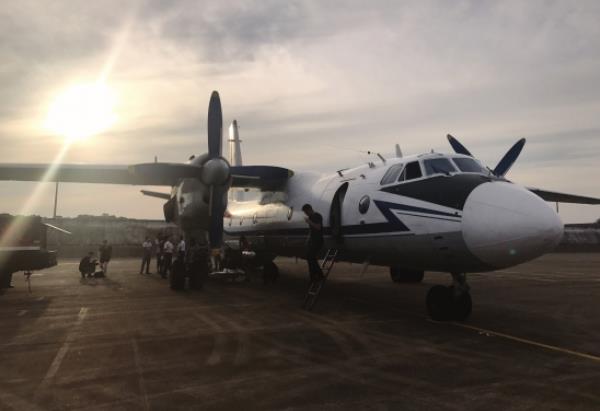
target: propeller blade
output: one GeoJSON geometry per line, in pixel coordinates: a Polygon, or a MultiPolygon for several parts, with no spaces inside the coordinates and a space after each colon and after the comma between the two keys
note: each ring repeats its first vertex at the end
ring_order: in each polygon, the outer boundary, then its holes
{"type": "Polygon", "coordinates": [[[209,212],[209,244],[214,253],[218,256],[223,240],[223,218],[227,205],[227,194],[229,187],[228,182],[230,178],[230,167],[228,163],[222,156],[222,112],[220,99],[217,91],[213,91],[210,98],[208,114],[208,160],[202,166],[202,174],[201,179],[210,189],[209,212]]]}
{"type": "Polygon", "coordinates": [[[455,138],[451,135],[449,134],[448,133],[447,138],[454,151],[458,154],[462,154],[467,155],[473,157],[473,156],[466,147],[465,147],[455,138]]]}
{"type": "Polygon", "coordinates": [[[514,144],[507,152],[499,162],[493,171],[493,174],[500,177],[504,176],[507,173],[519,156],[526,142],[526,138],[522,138],[514,144]]]}
{"type": "Polygon", "coordinates": [[[208,114],[208,151],[210,159],[221,157],[222,149],[222,112],[220,99],[217,91],[213,91],[210,100],[208,114]]]}

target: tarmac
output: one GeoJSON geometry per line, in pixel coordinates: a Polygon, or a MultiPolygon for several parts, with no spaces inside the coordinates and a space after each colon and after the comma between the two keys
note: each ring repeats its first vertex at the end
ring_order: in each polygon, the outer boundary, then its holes
{"type": "Polygon", "coordinates": [[[22,273],[14,275],[13,287],[0,296],[0,410],[164,410],[187,409],[218,410],[398,410],[538,410],[599,410],[600,402],[600,254],[552,254],[523,265],[490,273],[468,275],[474,304],[472,317],[463,323],[436,323],[426,317],[425,296],[431,285],[450,283],[449,274],[427,273],[422,284],[405,285],[392,283],[385,267],[370,267],[363,273],[363,266],[337,263],[312,313],[300,309],[307,283],[305,262],[292,259],[276,259],[281,275],[277,284],[266,286],[256,277],[247,282],[209,280],[202,291],[173,292],[158,275],[139,275],[139,260],[113,260],[106,279],[80,280],[76,260],[64,260],[58,266],[32,275],[30,293],[22,273]]]}

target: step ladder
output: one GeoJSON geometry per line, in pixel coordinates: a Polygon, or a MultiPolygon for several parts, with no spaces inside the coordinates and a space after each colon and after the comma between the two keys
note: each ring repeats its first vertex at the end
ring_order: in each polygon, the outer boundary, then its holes
{"type": "Polygon", "coordinates": [[[310,282],[308,290],[303,303],[303,308],[309,311],[313,308],[315,304],[327,278],[332,269],[335,264],[339,251],[338,249],[334,248],[329,248],[322,262],[321,267],[323,273],[323,277],[319,280],[310,282]]]}

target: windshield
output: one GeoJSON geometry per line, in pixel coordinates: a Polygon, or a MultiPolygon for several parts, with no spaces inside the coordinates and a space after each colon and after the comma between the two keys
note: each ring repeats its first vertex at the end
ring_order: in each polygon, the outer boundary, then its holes
{"type": "Polygon", "coordinates": [[[462,172],[486,173],[486,171],[478,162],[473,159],[469,158],[460,158],[456,157],[458,158],[453,158],[453,161],[462,172]]]}
{"type": "Polygon", "coordinates": [[[396,182],[402,170],[403,166],[403,164],[397,164],[392,166],[387,170],[380,183],[382,185],[390,184],[396,182]]]}
{"type": "Polygon", "coordinates": [[[428,159],[423,161],[425,169],[427,175],[444,174],[448,175],[452,172],[456,172],[456,170],[449,160],[446,158],[436,158],[432,159],[428,159]]]}

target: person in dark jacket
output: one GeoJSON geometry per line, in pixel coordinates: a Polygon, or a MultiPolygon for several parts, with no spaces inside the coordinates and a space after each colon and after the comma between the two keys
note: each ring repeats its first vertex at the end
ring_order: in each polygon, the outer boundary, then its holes
{"type": "Polygon", "coordinates": [[[154,241],[155,248],[156,262],[156,269],[157,273],[161,274],[161,266],[162,262],[163,252],[164,241],[159,237],[157,237],[154,241]]]}
{"type": "Polygon", "coordinates": [[[320,213],[315,212],[310,204],[304,204],[302,210],[306,215],[305,220],[309,227],[309,235],[306,247],[306,257],[308,265],[311,282],[318,281],[323,278],[323,273],[318,261],[318,257],[324,242],[323,233],[323,218],[320,213]]]}
{"type": "Polygon", "coordinates": [[[96,264],[96,260],[94,258],[94,254],[91,250],[87,255],[82,258],[79,264],[79,270],[81,274],[82,279],[87,277],[91,277],[94,273],[96,264]]]}
{"type": "Polygon", "coordinates": [[[100,265],[101,268],[105,276],[107,274],[107,270],[108,264],[111,259],[112,253],[112,246],[108,244],[107,240],[104,240],[102,244],[99,249],[100,265]]]}

